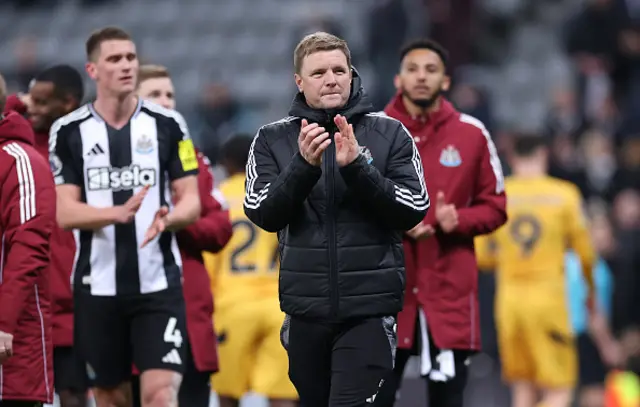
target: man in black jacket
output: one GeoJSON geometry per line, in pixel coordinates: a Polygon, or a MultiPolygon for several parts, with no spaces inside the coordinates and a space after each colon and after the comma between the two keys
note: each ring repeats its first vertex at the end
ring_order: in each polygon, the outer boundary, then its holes
{"type": "Polygon", "coordinates": [[[288,117],[260,128],[251,147],[247,168],[245,213],[258,227],[279,233],[280,255],[280,300],[282,310],[287,314],[281,336],[290,360],[289,374],[300,395],[301,406],[309,407],[364,406],[373,402],[384,377],[392,368],[395,349],[395,315],[402,309],[404,286],[404,266],[402,234],[424,219],[429,203],[420,158],[412,138],[399,121],[374,112],[356,71],[351,66],[350,52],[345,41],[326,33],[315,33],[304,38],[297,46],[294,55],[295,79],[299,91],[294,100],[288,117]]]}

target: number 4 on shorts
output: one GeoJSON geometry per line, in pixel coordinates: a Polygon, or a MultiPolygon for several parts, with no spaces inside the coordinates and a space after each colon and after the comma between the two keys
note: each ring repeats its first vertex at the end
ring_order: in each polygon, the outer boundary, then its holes
{"type": "Polygon", "coordinates": [[[175,347],[180,348],[183,340],[180,329],[176,328],[177,323],[177,319],[175,317],[171,317],[168,321],[167,325],[164,332],[164,341],[168,343],[174,343],[175,347]]]}

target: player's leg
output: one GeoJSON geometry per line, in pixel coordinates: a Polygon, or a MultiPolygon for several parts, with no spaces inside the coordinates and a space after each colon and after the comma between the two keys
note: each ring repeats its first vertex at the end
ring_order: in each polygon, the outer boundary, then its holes
{"type": "Polygon", "coordinates": [[[86,363],[86,372],[93,386],[93,393],[97,407],[131,407],[131,391],[129,382],[131,375],[131,354],[129,342],[129,323],[125,316],[120,311],[120,299],[113,297],[107,297],[93,296],[77,289],[75,293],[74,342],[80,356],[86,363]]]}
{"type": "Polygon", "coordinates": [[[536,327],[531,326],[528,333],[529,336],[535,337],[534,357],[536,362],[536,382],[542,391],[542,405],[546,407],[567,407],[571,405],[577,380],[577,352],[575,340],[571,330],[566,303],[562,301],[554,302],[550,301],[548,305],[541,307],[537,315],[533,315],[532,323],[536,323],[536,327]]]}
{"type": "Polygon", "coordinates": [[[183,377],[178,396],[179,406],[200,407],[208,407],[211,394],[211,389],[210,384],[212,375],[208,372],[202,372],[198,370],[195,364],[193,355],[189,341],[187,339],[186,348],[187,355],[185,371],[183,377]]]}
{"type": "Polygon", "coordinates": [[[511,396],[512,400],[512,407],[531,407],[536,406],[538,398],[538,391],[535,384],[533,382],[525,381],[515,381],[510,383],[511,396]]]}
{"type": "Polygon", "coordinates": [[[54,347],[54,387],[59,397],[61,407],[86,407],[88,402],[87,395],[89,385],[86,370],[86,365],[72,346],[67,347],[54,347]]]}
{"type": "Polygon", "coordinates": [[[534,407],[537,400],[537,390],[534,384],[535,376],[535,361],[531,353],[532,347],[536,346],[528,335],[526,317],[517,312],[522,309],[525,314],[529,308],[524,304],[518,305],[514,303],[519,296],[517,292],[506,291],[511,287],[505,287],[498,293],[495,310],[496,329],[501,365],[502,375],[504,382],[508,383],[511,391],[512,407],[534,407]]]}
{"type": "Polygon", "coordinates": [[[379,392],[375,400],[375,407],[393,407],[397,399],[398,392],[400,391],[402,381],[404,376],[404,372],[406,365],[412,354],[412,351],[408,349],[397,349],[396,352],[394,367],[392,373],[388,375],[379,392]]]}
{"type": "Polygon", "coordinates": [[[450,350],[441,350],[436,347],[431,331],[427,327],[427,334],[429,345],[429,353],[431,357],[432,364],[432,368],[427,381],[429,406],[454,407],[462,407],[464,403],[464,391],[468,377],[468,369],[472,352],[468,351],[450,350]]]}
{"type": "Polygon", "coordinates": [[[281,343],[280,332],[285,316],[280,310],[277,299],[273,298],[262,302],[261,308],[254,317],[261,321],[262,334],[257,349],[255,349],[256,357],[250,386],[253,391],[266,397],[269,401],[270,407],[296,407],[298,398],[297,391],[291,382],[288,375],[288,359],[287,354],[281,343]]]}
{"type": "Polygon", "coordinates": [[[258,337],[259,324],[255,316],[255,308],[251,302],[246,302],[223,308],[217,308],[214,315],[215,325],[218,336],[218,358],[220,370],[212,378],[212,386],[218,396],[220,407],[236,407],[244,394],[249,391],[251,373],[254,367],[254,345],[258,337]]]}
{"type": "Polygon", "coordinates": [[[374,403],[385,378],[390,374],[393,369],[397,338],[394,329],[395,321],[393,317],[386,317],[382,318],[371,318],[364,320],[342,324],[340,332],[334,343],[332,354],[332,372],[330,400],[329,405],[333,407],[364,407],[374,403]]]}
{"type": "Polygon", "coordinates": [[[287,316],[284,321],[281,333],[282,344],[287,351],[289,362],[289,377],[299,395],[300,404],[305,407],[327,407],[329,403],[329,397],[332,385],[331,379],[332,357],[332,344],[334,337],[334,326],[310,321],[287,316]]]}
{"type": "Polygon", "coordinates": [[[605,385],[607,370],[600,356],[597,348],[588,333],[583,333],[577,338],[577,342],[579,361],[579,374],[578,405],[581,407],[601,407],[605,405],[605,385]]]}
{"type": "Polygon", "coordinates": [[[182,290],[178,288],[127,298],[126,308],[131,322],[131,335],[130,340],[133,347],[133,360],[140,373],[140,381],[141,403],[143,407],[170,407],[177,406],[178,400],[178,394],[186,359],[184,339],[186,335],[186,319],[184,302],[182,290]]]}
{"type": "Polygon", "coordinates": [[[396,352],[393,371],[386,379],[381,388],[375,401],[375,407],[393,407],[398,399],[404,376],[404,371],[407,363],[411,356],[419,354],[420,344],[420,322],[418,317],[416,317],[414,333],[414,339],[412,349],[402,349],[398,348],[396,352]]]}

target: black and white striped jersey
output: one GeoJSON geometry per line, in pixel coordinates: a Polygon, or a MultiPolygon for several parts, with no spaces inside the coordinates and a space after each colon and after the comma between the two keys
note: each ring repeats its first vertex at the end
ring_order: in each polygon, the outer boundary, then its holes
{"type": "Polygon", "coordinates": [[[109,207],[123,204],[146,185],[151,187],[132,223],[107,226],[99,230],[75,230],[77,249],[72,281],[76,289],[90,290],[93,296],[110,296],[152,293],[181,285],[181,259],[174,233],[164,232],[154,241],[142,248],[140,246],[157,210],[163,205],[172,206],[170,181],[198,173],[198,165],[194,148],[185,122],[181,114],[140,99],[136,110],[129,122],[121,129],[112,128],[96,113],[91,104],[85,105],[55,122],[51,129],[49,144],[51,165],[56,185],[71,184],[79,186],[82,192],[82,201],[94,207],[109,207]]]}

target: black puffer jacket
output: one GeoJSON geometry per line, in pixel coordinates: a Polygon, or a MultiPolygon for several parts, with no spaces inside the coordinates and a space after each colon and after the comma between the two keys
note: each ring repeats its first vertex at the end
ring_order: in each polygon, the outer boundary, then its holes
{"type": "Polygon", "coordinates": [[[402,234],[424,219],[429,203],[420,158],[412,138],[399,121],[374,112],[355,73],[350,100],[344,108],[334,112],[311,109],[300,94],[294,99],[289,117],[262,127],[258,132],[251,147],[247,169],[245,213],[258,226],[268,231],[278,231],[280,246],[280,301],[282,310],[287,314],[326,321],[341,321],[351,318],[394,315],[402,309],[404,288],[404,263],[402,234]],[[321,124],[333,135],[337,131],[332,118],[339,112],[352,124],[361,150],[360,156],[351,164],[339,169],[335,159],[334,142],[324,152],[322,168],[310,165],[299,153],[298,139],[302,118],[321,124]]]}

